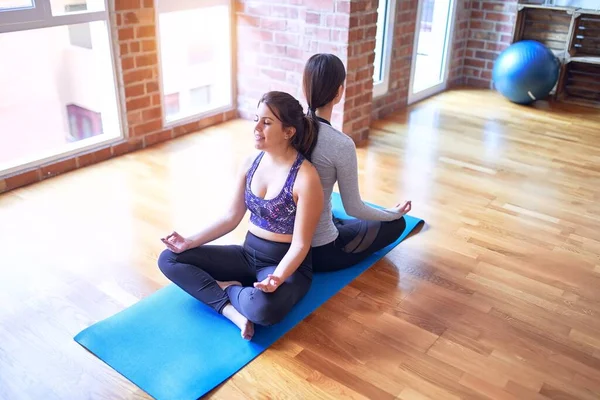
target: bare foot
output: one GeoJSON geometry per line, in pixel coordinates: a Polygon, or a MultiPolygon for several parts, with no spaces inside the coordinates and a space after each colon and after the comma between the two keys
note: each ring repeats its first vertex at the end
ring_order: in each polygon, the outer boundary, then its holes
{"type": "Polygon", "coordinates": [[[231,304],[227,304],[223,309],[222,314],[240,328],[241,332],[241,336],[246,340],[252,339],[254,332],[254,324],[245,317],[238,312],[231,304]]]}
{"type": "Polygon", "coordinates": [[[224,291],[227,287],[235,285],[236,286],[242,286],[240,282],[236,281],[216,281],[216,282],[220,287],[224,291]]]}

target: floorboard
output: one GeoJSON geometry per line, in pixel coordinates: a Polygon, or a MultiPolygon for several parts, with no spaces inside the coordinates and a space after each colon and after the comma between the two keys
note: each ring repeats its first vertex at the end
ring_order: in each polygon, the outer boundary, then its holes
{"type": "MultiPolygon", "coordinates": [[[[599,111],[571,105],[540,103],[532,107],[514,106],[490,91],[460,90],[445,92],[372,124],[369,144],[358,149],[361,192],[365,200],[389,207],[405,199],[413,200],[413,214],[428,221],[424,229],[397,248],[315,312],[235,376],[209,394],[214,399],[258,398],[373,399],[599,399],[600,395],[600,117],[599,111]]],[[[73,336],[83,328],[114,314],[168,284],[155,265],[163,246],[159,238],[174,229],[188,235],[221,210],[231,191],[227,185],[252,143],[252,122],[236,120],[182,138],[0,195],[0,240],[3,256],[0,266],[0,399],[147,399],[147,395],[73,341],[73,336]]],[[[247,221],[217,243],[240,242],[247,226],[247,221]]]]}

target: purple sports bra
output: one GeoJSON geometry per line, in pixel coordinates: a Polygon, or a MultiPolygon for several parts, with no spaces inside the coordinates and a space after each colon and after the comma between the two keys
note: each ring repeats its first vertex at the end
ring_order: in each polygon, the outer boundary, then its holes
{"type": "Polygon", "coordinates": [[[273,199],[265,200],[253,194],[251,187],[252,178],[265,152],[261,152],[254,161],[246,176],[245,202],[248,209],[251,213],[250,221],[255,225],[268,231],[280,234],[292,234],[293,232],[296,213],[297,208],[293,196],[293,187],[299,169],[305,158],[299,153],[294,163],[291,168],[281,192],[273,199]]]}

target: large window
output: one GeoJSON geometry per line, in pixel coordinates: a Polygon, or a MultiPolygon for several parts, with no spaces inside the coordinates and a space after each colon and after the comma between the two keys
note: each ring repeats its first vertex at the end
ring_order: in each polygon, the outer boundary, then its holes
{"type": "Polygon", "coordinates": [[[169,125],[195,119],[205,114],[230,109],[233,104],[232,65],[231,0],[205,0],[200,2],[191,0],[158,0],[158,27],[162,96],[165,124],[169,125]]]}
{"type": "Polygon", "coordinates": [[[88,149],[122,137],[116,89],[115,73],[105,0],[0,0],[0,128],[0,175],[88,149]]]}
{"type": "Polygon", "coordinates": [[[394,26],[396,4],[396,0],[379,0],[378,13],[375,52],[374,69],[374,73],[373,77],[374,83],[373,93],[374,97],[378,97],[387,93],[389,86],[389,77],[390,73],[394,26]]]}
{"type": "Polygon", "coordinates": [[[451,40],[453,33],[453,24],[456,5],[456,0],[425,0],[419,3],[414,43],[408,99],[409,104],[423,99],[437,93],[446,88],[448,77],[451,46],[451,40]]]}

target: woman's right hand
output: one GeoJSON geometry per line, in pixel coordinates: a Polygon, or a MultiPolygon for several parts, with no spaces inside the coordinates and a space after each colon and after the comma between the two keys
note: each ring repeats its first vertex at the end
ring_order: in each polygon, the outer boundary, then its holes
{"type": "Polygon", "coordinates": [[[410,201],[405,201],[404,203],[400,203],[398,204],[394,207],[389,210],[397,213],[402,216],[406,215],[407,213],[411,211],[412,207],[412,202],[410,201]]]}
{"type": "Polygon", "coordinates": [[[178,254],[184,252],[192,247],[192,240],[185,238],[176,232],[174,232],[164,238],[161,238],[161,240],[167,247],[171,251],[178,254]]]}

